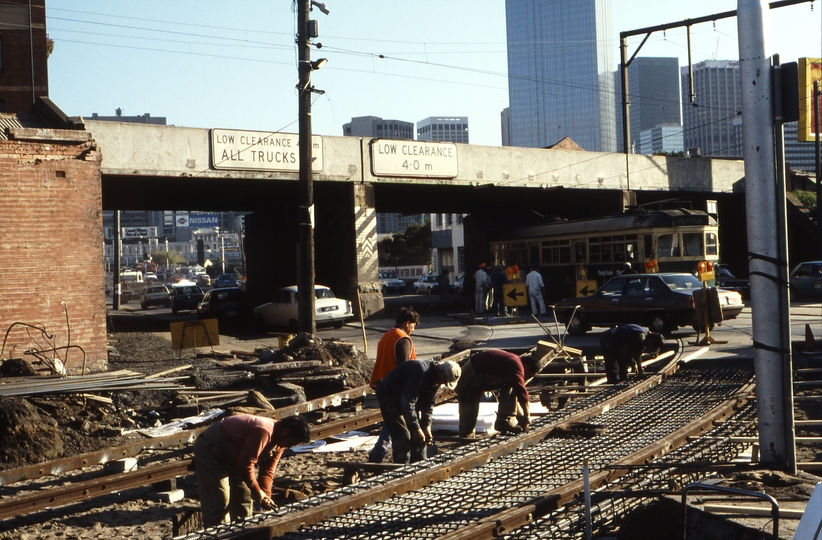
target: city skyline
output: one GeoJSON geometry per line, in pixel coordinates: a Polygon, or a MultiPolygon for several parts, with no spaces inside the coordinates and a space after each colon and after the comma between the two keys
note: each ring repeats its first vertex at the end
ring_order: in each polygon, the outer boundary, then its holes
{"type": "MultiPolygon", "coordinates": [[[[164,117],[173,125],[296,132],[297,104],[293,14],[289,6],[249,0],[230,6],[217,2],[182,1],[171,4],[148,0],[137,5],[89,0],[80,9],[70,0],[48,0],[47,29],[56,46],[49,60],[50,98],[70,116],[112,115],[118,107],[130,116],[146,114],[164,117]]],[[[412,5],[330,0],[328,16],[315,9],[311,17],[319,22],[321,48],[312,48],[312,58],[329,58],[328,65],[313,74],[312,85],[326,93],[314,96],[312,129],[319,135],[340,135],[340,126],[354,117],[369,115],[413,121],[433,115],[470,117],[472,144],[500,145],[500,114],[508,104],[504,3],[420,0],[412,5]]],[[[613,47],[620,32],[736,9],[735,0],[704,1],[666,5],[664,10],[650,0],[612,0],[613,47]]],[[[809,3],[772,10],[774,49],[786,63],[802,56],[822,56],[819,8],[812,12],[809,3]]],[[[693,60],[738,58],[734,19],[692,27],[693,60]]],[[[685,32],[681,29],[651,35],[639,56],[676,56],[684,66],[687,53],[685,32]]],[[[643,36],[628,40],[632,54],[643,36]]],[[[614,56],[609,69],[616,70],[618,59],[614,56]]]]}

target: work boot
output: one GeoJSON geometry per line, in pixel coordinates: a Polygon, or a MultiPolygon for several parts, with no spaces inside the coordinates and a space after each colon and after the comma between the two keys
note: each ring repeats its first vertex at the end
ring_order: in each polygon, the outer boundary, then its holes
{"type": "Polygon", "coordinates": [[[522,433],[523,429],[519,426],[514,425],[507,421],[499,421],[495,423],[494,428],[497,431],[501,433],[506,433],[517,434],[522,433]]]}

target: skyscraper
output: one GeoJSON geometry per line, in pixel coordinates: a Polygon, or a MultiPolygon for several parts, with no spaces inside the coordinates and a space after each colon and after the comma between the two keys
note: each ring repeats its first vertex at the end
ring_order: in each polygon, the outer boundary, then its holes
{"type": "Polygon", "coordinates": [[[510,118],[510,142],[512,146],[547,147],[568,136],[587,151],[616,151],[616,137],[613,89],[613,49],[611,37],[610,1],[604,0],[506,0],[506,11],[510,118]]]}
{"type": "MultiPolygon", "coordinates": [[[[664,123],[669,131],[672,125],[681,126],[679,67],[678,57],[637,57],[629,64],[628,73],[630,108],[630,131],[633,148],[640,139],[640,132],[651,130],[664,123]]],[[[622,99],[620,71],[614,73],[615,81],[615,98],[617,151],[623,151],[622,117],[622,99]]],[[[682,151],[681,147],[674,151],[682,151]]],[[[642,153],[648,153],[643,148],[642,153]]]]}
{"type": "Polygon", "coordinates": [[[700,149],[701,155],[708,157],[742,157],[742,146],[735,133],[734,121],[740,114],[742,106],[741,75],[739,61],[724,61],[706,60],[693,65],[693,103],[690,98],[689,75],[687,66],[681,68],[681,83],[683,118],[683,137],[686,150],[700,149]]]}
{"type": "Polygon", "coordinates": [[[364,116],[362,117],[353,117],[350,122],[343,125],[344,136],[353,136],[383,138],[403,140],[413,140],[414,136],[414,123],[390,119],[385,120],[379,117],[371,116],[364,116]]]}

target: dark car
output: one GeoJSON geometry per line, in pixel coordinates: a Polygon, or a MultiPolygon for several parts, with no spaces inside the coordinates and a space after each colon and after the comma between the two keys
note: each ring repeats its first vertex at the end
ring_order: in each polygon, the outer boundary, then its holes
{"type": "Polygon", "coordinates": [[[211,284],[213,288],[231,288],[238,287],[239,285],[237,278],[234,274],[220,274],[211,284]]]}
{"type": "Polygon", "coordinates": [[[198,303],[203,299],[204,294],[199,285],[175,285],[171,291],[171,309],[173,314],[177,314],[179,311],[186,310],[196,311],[198,303]]]}
{"type": "MultiPolygon", "coordinates": [[[[557,317],[566,324],[568,332],[573,335],[582,334],[593,327],[630,323],[646,326],[654,331],[666,334],[671,333],[681,326],[691,326],[696,329],[697,317],[694,305],[693,292],[702,288],[702,284],[694,275],[682,273],[662,273],[658,274],[639,274],[615,276],[605,283],[591,296],[562,300],[556,303],[557,317]]],[[[723,320],[735,318],[745,308],[739,292],[717,289],[723,320]]]]}
{"type": "Polygon", "coordinates": [[[791,294],[796,298],[816,296],[822,295],[822,261],[802,262],[794,268],[790,274],[790,280],[791,294]]]}
{"type": "Polygon", "coordinates": [[[245,292],[238,287],[233,287],[229,288],[217,288],[206,292],[204,296],[197,306],[197,318],[204,319],[214,318],[222,320],[237,320],[247,314],[248,310],[246,304],[245,292]]]}
{"type": "Polygon", "coordinates": [[[749,280],[735,277],[730,271],[723,267],[720,267],[716,275],[717,287],[728,290],[739,292],[743,299],[750,299],[750,284],[749,280]]]}

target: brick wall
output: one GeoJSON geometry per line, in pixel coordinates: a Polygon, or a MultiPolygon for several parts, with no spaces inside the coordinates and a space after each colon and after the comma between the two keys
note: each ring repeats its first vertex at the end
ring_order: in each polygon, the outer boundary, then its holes
{"type": "MultiPolygon", "coordinates": [[[[10,129],[10,140],[0,140],[0,331],[3,335],[16,322],[42,326],[54,337],[47,339],[39,332],[16,326],[10,332],[4,349],[0,354],[4,358],[22,357],[35,361],[33,356],[24,354],[24,350],[79,345],[85,353],[87,370],[98,371],[106,368],[106,314],[104,282],[100,153],[86,131],[19,129],[10,129]]],[[[78,373],[83,364],[83,353],[77,349],[57,352],[71,373],[78,373]]]]}

